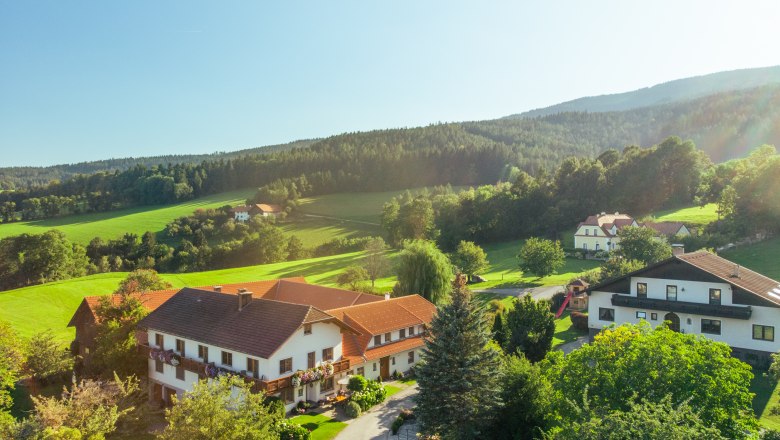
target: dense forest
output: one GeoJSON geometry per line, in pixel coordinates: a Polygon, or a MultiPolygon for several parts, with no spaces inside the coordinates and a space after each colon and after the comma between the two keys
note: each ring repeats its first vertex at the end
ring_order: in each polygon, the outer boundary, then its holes
{"type": "Polygon", "coordinates": [[[423,127],[342,134],[318,141],[304,147],[295,147],[265,154],[251,154],[192,163],[177,163],[149,166],[138,164],[126,170],[81,174],[68,179],[26,189],[0,193],[0,209],[7,220],[45,218],[77,213],[103,211],[129,206],[168,204],[204,195],[242,188],[263,186],[281,179],[304,179],[307,183],[303,195],[348,191],[379,191],[445,184],[476,185],[507,180],[512,173],[521,170],[535,176],[544,170],[553,170],[568,157],[595,157],[611,148],[621,149],[627,145],[653,145],[672,135],[693,140],[715,163],[743,156],[752,148],[763,143],[780,144],[780,84],[737,92],[724,93],[686,102],[613,113],[565,113],[537,118],[442,124],[423,127]]]}

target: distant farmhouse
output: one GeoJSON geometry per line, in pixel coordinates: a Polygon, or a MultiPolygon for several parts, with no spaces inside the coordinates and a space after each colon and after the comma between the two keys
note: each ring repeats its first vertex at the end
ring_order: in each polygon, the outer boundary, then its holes
{"type": "Polygon", "coordinates": [[[648,322],[654,327],[668,321],[669,328],[678,332],[701,335],[730,345],[734,356],[754,365],[767,366],[772,353],[780,351],[780,338],[775,338],[775,327],[780,321],[780,282],[769,278],[706,251],[688,253],[679,252],[670,258],[621,277],[609,280],[588,288],[588,324],[591,338],[605,327],[614,324],[648,322]]]}
{"type": "Polygon", "coordinates": [[[273,204],[254,204],[252,205],[238,206],[231,209],[231,211],[234,215],[234,219],[237,221],[246,222],[252,217],[258,215],[265,217],[271,216],[275,217],[283,212],[281,206],[273,204]]]}
{"type": "Polygon", "coordinates": [[[619,248],[619,232],[624,228],[629,226],[638,227],[645,227],[655,230],[659,236],[690,236],[690,231],[682,222],[651,222],[639,223],[631,216],[617,212],[610,214],[603,212],[597,215],[592,215],[578,225],[574,237],[574,247],[588,251],[612,251],[619,248]]]}

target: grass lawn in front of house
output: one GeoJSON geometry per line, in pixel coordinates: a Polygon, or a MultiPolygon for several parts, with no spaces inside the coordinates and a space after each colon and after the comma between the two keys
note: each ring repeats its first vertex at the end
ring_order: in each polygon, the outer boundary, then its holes
{"type": "Polygon", "coordinates": [[[397,386],[391,385],[384,385],[384,387],[387,392],[387,398],[388,398],[402,390],[402,388],[397,386]]]}
{"type": "Polygon", "coordinates": [[[780,412],[776,415],[771,414],[771,409],[776,406],[780,406],[780,388],[777,382],[767,375],[762,370],[754,369],[754,378],[751,383],[750,389],[755,395],[753,402],[753,409],[762,427],[778,430],[780,430],[780,412]]]}
{"type": "Polygon", "coordinates": [[[290,419],[291,422],[298,424],[311,431],[311,440],[329,440],[335,438],[337,434],[345,428],[346,428],[347,424],[321,414],[303,414],[290,419]]]}
{"type": "Polygon", "coordinates": [[[581,336],[587,335],[587,332],[576,329],[572,324],[571,318],[570,316],[571,312],[567,310],[562,314],[560,318],[555,320],[555,333],[553,339],[553,349],[565,343],[572,342],[581,336]]]}

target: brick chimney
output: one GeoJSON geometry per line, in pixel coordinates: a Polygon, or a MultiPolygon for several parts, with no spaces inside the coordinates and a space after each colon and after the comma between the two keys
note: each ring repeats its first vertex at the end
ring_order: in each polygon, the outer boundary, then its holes
{"type": "Polygon", "coordinates": [[[672,252],[674,256],[676,256],[681,255],[685,253],[684,245],[682,244],[672,244],[672,252]]]}
{"type": "Polygon", "coordinates": [[[385,293],[384,295],[384,299],[387,300],[389,300],[391,296],[390,293],[385,293]]]}
{"type": "Polygon", "coordinates": [[[247,291],[245,288],[240,288],[238,292],[238,299],[239,305],[238,310],[240,311],[249,304],[252,300],[252,292],[247,291]]]}

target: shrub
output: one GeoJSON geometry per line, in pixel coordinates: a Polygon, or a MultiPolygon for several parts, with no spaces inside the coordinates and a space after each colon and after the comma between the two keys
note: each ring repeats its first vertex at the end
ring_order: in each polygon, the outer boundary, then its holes
{"type": "Polygon", "coordinates": [[[550,308],[551,312],[556,313],[559,308],[560,308],[564,301],[566,296],[566,292],[556,292],[550,299],[550,308]]]}
{"type": "Polygon", "coordinates": [[[297,424],[290,422],[286,420],[281,420],[279,427],[279,436],[280,440],[311,440],[311,432],[307,429],[297,424]]]}
{"type": "Polygon", "coordinates": [[[762,431],[760,435],[760,440],[780,440],[780,431],[779,431],[772,429],[767,429],[763,431],[762,431]]]}
{"type": "Polygon", "coordinates": [[[360,407],[362,411],[366,411],[373,406],[384,401],[387,395],[387,392],[381,382],[375,381],[368,381],[365,390],[361,391],[357,391],[352,394],[351,401],[357,403],[360,407]]]}
{"type": "Polygon", "coordinates": [[[269,401],[269,413],[273,414],[276,413],[278,414],[280,419],[284,418],[286,414],[285,404],[278,398],[269,401]]]}
{"type": "Polygon", "coordinates": [[[395,435],[397,434],[400,427],[404,424],[405,420],[399,415],[394,421],[391,428],[392,430],[392,434],[395,435]]]}
{"type": "Polygon", "coordinates": [[[346,415],[351,418],[356,418],[360,416],[362,412],[361,407],[358,403],[352,401],[347,404],[346,409],[346,415]]]}
{"type": "Polygon", "coordinates": [[[577,311],[573,311],[570,315],[573,327],[578,330],[584,331],[588,331],[588,315],[577,311]]]}
{"type": "Polygon", "coordinates": [[[355,375],[350,378],[347,388],[353,392],[358,392],[363,391],[366,389],[368,381],[366,378],[360,375],[355,375]]]}
{"type": "Polygon", "coordinates": [[[415,416],[413,410],[409,409],[402,409],[400,415],[404,420],[410,420],[415,418],[415,416]]]}

